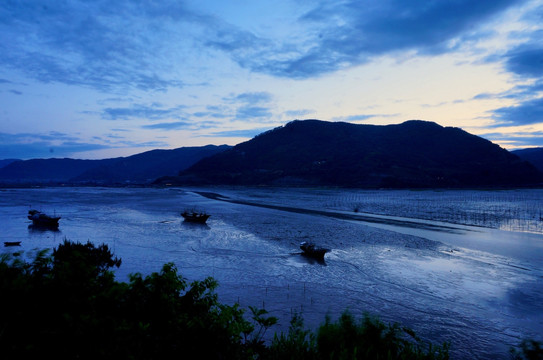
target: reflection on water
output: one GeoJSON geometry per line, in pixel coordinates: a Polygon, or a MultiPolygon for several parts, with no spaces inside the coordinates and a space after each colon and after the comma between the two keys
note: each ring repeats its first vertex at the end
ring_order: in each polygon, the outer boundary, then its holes
{"type": "Polygon", "coordinates": [[[211,229],[209,225],[205,223],[200,223],[183,221],[181,222],[181,226],[182,226],[188,229],[194,229],[209,230],[211,229]]]}
{"type": "Polygon", "coordinates": [[[61,233],[61,232],[58,227],[52,227],[39,225],[32,224],[28,226],[29,233],[43,233],[47,232],[56,233],[61,233]]]}
{"type": "Polygon", "coordinates": [[[309,255],[305,253],[301,253],[300,255],[303,262],[304,262],[311,265],[317,264],[318,265],[326,266],[326,264],[325,259],[316,258],[309,255]]]}

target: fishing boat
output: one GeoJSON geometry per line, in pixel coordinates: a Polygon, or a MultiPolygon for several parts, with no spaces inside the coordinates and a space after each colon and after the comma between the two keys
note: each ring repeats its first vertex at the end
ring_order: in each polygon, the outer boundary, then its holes
{"type": "Polygon", "coordinates": [[[5,241],[4,244],[4,246],[8,247],[11,246],[20,246],[21,242],[22,241],[5,241]]]}
{"type": "Polygon", "coordinates": [[[195,223],[205,224],[210,215],[204,212],[188,211],[184,211],[181,215],[184,219],[184,221],[188,222],[195,223]]]}
{"type": "Polygon", "coordinates": [[[300,249],[302,250],[304,255],[317,259],[324,259],[325,254],[330,251],[330,249],[319,247],[314,244],[315,243],[309,242],[302,242],[300,245],[300,249]]]}
{"type": "Polygon", "coordinates": [[[38,226],[55,228],[59,226],[59,220],[62,218],[59,216],[50,216],[37,210],[31,209],[33,210],[29,210],[28,215],[28,219],[33,221],[33,225],[38,226]]]}

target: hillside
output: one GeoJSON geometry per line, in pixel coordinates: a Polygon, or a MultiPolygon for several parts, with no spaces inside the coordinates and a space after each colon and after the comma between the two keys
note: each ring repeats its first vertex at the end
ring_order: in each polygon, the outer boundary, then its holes
{"type": "Polygon", "coordinates": [[[8,165],[13,162],[18,161],[20,160],[18,159],[1,159],[0,162],[0,168],[2,168],[8,165]]]}
{"type": "Polygon", "coordinates": [[[293,122],[262,134],[227,151],[202,160],[180,174],[176,181],[180,184],[298,185],[396,188],[403,187],[471,187],[494,186],[522,186],[541,182],[542,176],[532,165],[522,161],[516,156],[489,141],[468,133],[458,128],[446,127],[427,121],[408,121],[402,124],[381,126],[307,120],[293,122]]]}
{"type": "Polygon", "coordinates": [[[543,172],[543,148],[528,148],[530,149],[515,150],[511,152],[516,155],[522,159],[522,160],[527,161],[533,164],[539,171],[543,172]]]}
{"type": "Polygon", "coordinates": [[[174,175],[192,165],[206,156],[212,156],[231,147],[225,145],[221,146],[208,145],[201,147],[186,147],[170,150],[154,150],[127,157],[114,158],[101,160],[52,159],[38,159],[13,161],[0,169],[0,183],[7,184],[56,184],[61,183],[76,184],[94,184],[109,185],[123,183],[130,183],[143,184],[148,183],[160,176],[167,175],[174,175]]]}
{"type": "Polygon", "coordinates": [[[186,147],[170,150],[154,150],[124,158],[121,158],[114,162],[101,164],[86,171],[70,179],[75,182],[102,181],[113,183],[130,182],[147,183],[152,181],[161,176],[174,175],[180,171],[189,167],[201,159],[224,151],[231,147],[226,145],[218,146],[209,145],[201,147],[186,147]]]}

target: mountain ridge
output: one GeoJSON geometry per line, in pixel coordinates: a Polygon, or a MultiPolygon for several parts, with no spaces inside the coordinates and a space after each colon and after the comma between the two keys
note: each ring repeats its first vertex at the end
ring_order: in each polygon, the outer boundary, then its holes
{"type": "Polygon", "coordinates": [[[543,149],[527,149],[510,152],[487,140],[453,127],[444,127],[429,121],[413,120],[391,125],[362,125],[343,122],[332,122],[310,119],[292,121],[283,126],[267,131],[233,147],[225,145],[217,146],[186,147],[169,150],[153,150],[126,157],[99,160],[53,159],[10,160],[0,161],[0,186],[51,185],[184,185],[257,185],[280,186],[324,186],[370,188],[448,188],[542,186],[543,149]]]}
{"type": "Polygon", "coordinates": [[[543,147],[533,148],[521,149],[510,151],[522,159],[531,163],[540,171],[543,172],[543,147]]]}
{"type": "Polygon", "coordinates": [[[265,132],[224,152],[201,160],[179,174],[178,178],[167,178],[168,182],[177,184],[311,186],[330,186],[372,188],[450,187],[527,186],[541,183],[542,175],[532,165],[487,140],[454,127],[443,127],[433,122],[414,120],[392,125],[363,125],[341,122],[329,122],[312,119],[293,121],[283,126],[265,132]]]}
{"type": "Polygon", "coordinates": [[[193,164],[202,158],[231,148],[227,145],[208,145],[199,147],[185,147],[169,150],[153,150],[126,157],[122,157],[97,160],[85,160],[65,158],[36,159],[12,161],[0,169],[0,184],[7,185],[27,185],[40,184],[55,185],[63,183],[78,185],[87,184],[107,185],[120,184],[148,184],[158,177],[170,174],[174,175],[193,164]]]}

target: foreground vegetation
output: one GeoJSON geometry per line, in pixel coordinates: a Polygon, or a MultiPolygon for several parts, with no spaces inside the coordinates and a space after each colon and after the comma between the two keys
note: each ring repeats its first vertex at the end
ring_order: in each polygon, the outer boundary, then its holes
{"type": "Polygon", "coordinates": [[[210,359],[445,359],[449,357],[447,344],[436,346],[422,342],[411,330],[395,325],[387,325],[368,315],[357,321],[350,313],[344,313],[336,323],[328,318],[316,332],[305,330],[301,316],[292,317],[289,331],[285,334],[276,334],[271,342],[264,343],[264,334],[278,321],[264,310],[249,306],[249,315],[237,305],[220,304],[214,290],[218,284],[211,278],[188,283],[171,263],[165,264],[160,272],[145,276],[132,274],[128,283],[115,281],[111,268],[120,266],[121,260],[113,256],[107,245],[96,246],[89,242],[84,244],[65,241],[49,254],[45,251],[39,252],[31,263],[5,254],[0,261],[0,357],[4,359],[22,358],[93,359],[162,359],[168,357],[210,359]]]}

